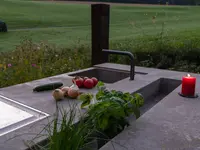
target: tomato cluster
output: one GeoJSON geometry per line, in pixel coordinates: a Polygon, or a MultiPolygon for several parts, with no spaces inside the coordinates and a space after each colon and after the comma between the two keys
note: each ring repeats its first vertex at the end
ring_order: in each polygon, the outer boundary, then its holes
{"type": "Polygon", "coordinates": [[[98,82],[98,79],[94,77],[91,78],[87,77],[76,77],[72,79],[72,82],[76,84],[79,88],[86,88],[90,89],[96,86],[98,82]]]}

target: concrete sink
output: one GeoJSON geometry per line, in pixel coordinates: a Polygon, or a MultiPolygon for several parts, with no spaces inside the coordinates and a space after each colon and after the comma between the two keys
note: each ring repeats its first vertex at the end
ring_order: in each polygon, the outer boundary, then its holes
{"type": "Polygon", "coordinates": [[[163,78],[160,78],[153,82],[142,88],[135,92],[137,93],[137,92],[142,94],[145,100],[144,106],[141,109],[141,115],[145,113],[146,112],[160,101],[174,90],[180,85],[181,85],[181,81],[179,80],[163,78]]]}
{"type": "MultiPolygon", "coordinates": [[[[144,104],[140,109],[141,116],[154,106],[165,97],[178,87],[181,83],[181,81],[179,80],[170,79],[164,78],[160,78],[153,82],[140,89],[133,93],[141,93],[144,98],[144,104]]],[[[130,124],[134,124],[136,120],[135,116],[133,115],[132,115],[128,117],[130,124]]],[[[104,141],[99,145],[99,149],[100,148],[108,142],[109,141],[104,141]]]]}
{"type": "Polygon", "coordinates": [[[25,105],[17,102],[4,96],[0,95],[0,132],[0,136],[1,136],[13,131],[22,127],[29,124],[47,117],[49,115],[40,111],[25,105]]]}
{"type": "MultiPolygon", "coordinates": [[[[100,81],[104,82],[105,83],[114,83],[116,82],[130,77],[130,75],[129,71],[125,71],[112,69],[98,68],[89,68],[91,69],[83,70],[83,71],[70,74],[68,75],[71,76],[80,76],[95,77],[100,81]]],[[[136,72],[134,73],[137,74],[145,75],[148,73],[136,72]]]]}

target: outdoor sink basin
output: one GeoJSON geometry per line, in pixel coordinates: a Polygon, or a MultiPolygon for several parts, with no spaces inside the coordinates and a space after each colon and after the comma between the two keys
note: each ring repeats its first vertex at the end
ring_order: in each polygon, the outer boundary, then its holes
{"type": "Polygon", "coordinates": [[[165,78],[161,78],[151,83],[135,92],[133,93],[141,93],[143,95],[145,102],[143,107],[141,107],[140,112],[141,110],[141,115],[145,113],[146,112],[160,101],[174,90],[180,85],[181,85],[181,81],[179,80],[165,78]]]}
{"type": "Polygon", "coordinates": [[[20,128],[29,124],[45,118],[50,115],[30,107],[20,103],[8,98],[1,95],[0,96],[0,132],[0,136],[4,135],[8,133],[16,130],[20,128]]]}
{"type": "MultiPolygon", "coordinates": [[[[123,79],[131,77],[130,76],[130,75],[129,71],[124,71],[111,69],[99,68],[90,68],[90,69],[78,71],[75,73],[69,74],[69,76],[80,76],[95,77],[100,81],[101,81],[105,83],[114,83],[118,81],[123,79]]],[[[137,74],[145,75],[148,73],[134,72],[137,74]]]]}

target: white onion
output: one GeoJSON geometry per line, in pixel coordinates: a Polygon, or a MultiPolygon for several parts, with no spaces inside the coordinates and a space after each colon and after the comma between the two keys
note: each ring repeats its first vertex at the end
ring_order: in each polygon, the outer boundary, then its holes
{"type": "Polygon", "coordinates": [[[68,96],[68,91],[70,87],[66,86],[60,89],[63,91],[64,95],[64,96],[68,96]]]}
{"type": "Polygon", "coordinates": [[[52,94],[52,95],[56,101],[62,100],[64,98],[64,94],[62,90],[60,89],[55,89],[52,94]]]}
{"type": "Polygon", "coordinates": [[[71,85],[68,91],[68,95],[70,98],[74,98],[73,99],[78,97],[79,93],[79,89],[77,85],[73,84],[72,87],[71,85]]]}

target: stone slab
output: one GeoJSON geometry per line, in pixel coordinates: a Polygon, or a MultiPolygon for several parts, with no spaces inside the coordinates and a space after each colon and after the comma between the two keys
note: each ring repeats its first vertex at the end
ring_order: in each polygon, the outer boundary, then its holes
{"type": "MultiPolygon", "coordinates": [[[[128,147],[128,149],[150,149],[175,148],[179,147],[188,149],[190,145],[194,148],[199,148],[199,136],[200,128],[199,124],[200,116],[200,99],[189,99],[178,96],[177,92],[179,92],[181,87],[180,86],[161,101],[142,116],[124,131],[113,139],[122,145],[128,147]]],[[[64,85],[70,86],[72,77],[67,75],[73,72],[63,74],[51,77],[33,81],[13,86],[0,89],[0,94],[4,96],[44,112],[51,115],[49,118],[31,124],[0,137],[0,150],[24,150],[28,147],[24,144],[24,140],[30,140],[36,136],[34,135],[41,131],[45,124],[47,124],[49,119],[51,120],[56,110],[55,102],[51,94],[52,91],[37,93],[33,93],[32,89],[37,85],[49,83],[53,81],[60,81],[64,83],[64,85]]],[[[132,93],[153,82],[160,78],[168,78],[181,80],[182,76],[186,74],[185,72],[181,72],[162,70],[151,68],[136,67],[136,71],[140,72],[149,73],[146,75],[136,74],[134,81],[130,81],[128,78],[107,86],[111,89],[114,89],[132,93]]],[[[93,67],[99,67],[129,71],[130,67],[131,66],[108,63],[97,65],[93,67]]],[[[79,100],[73,100],[67,99],[59,102],[59,105],[66,109],[70,109],[70,104],[80,104],[79,100]]],[[[103,147],[102,150],[112,150],[112,143],[110,142],[103,147]]],[[[197,91],[199,91],[200,77],[198,74],[191,74],[197,77],[197,91]]],[[[124,149],[117,144],[113,145],[118,149],[122,150],[124,149]]],[[[36,140],[38,142],[46,138],[42,137],[36,140]]],[[[97,91],[93,89],[87,91],[93,93],[97,91]]],[[[77,105],[76,110],[80,109],[77,105]]],[[[83,111],[79,112],[83,114],[83,111]]]]}
{"type": "MultiPolygon", "coordinates": [[[[183,149],[187,150],[200,149],[200,108],[200,98],[192,99],[180,97],[178,93],[181,89],[181,85],[168,95],[161,101],[144,114],[137,120],[135,121],[128,127],[122,132],[101,148],[100,150],[142,150],[146,149],[150,150],[165,149],[183,149]]],[[[138,67],[144,70],[153,71],[152,73],[150,72],[147,80],[152,78],[149,76],[156,76],[156,78],[161,78],[161,77],[181,80],[182,76],[188,73],[163,70],[159,70],[155,69],[154,71],[149,68],[145,69],[138,67]]],[[[197,77],[196,92],[200,94],[200,76],[197,74],[191,74],[197,77]]]]}
{"type": "Polygon", "coordinates": [[[0,130],[6,127],[21,121],[29,118],[33,116],[33,115],[30,114],[24,111],[13,106],[7,104],[1,101],[0,102],[0,114],[4,114],[2,115],[0,115],[0,130]]]}

